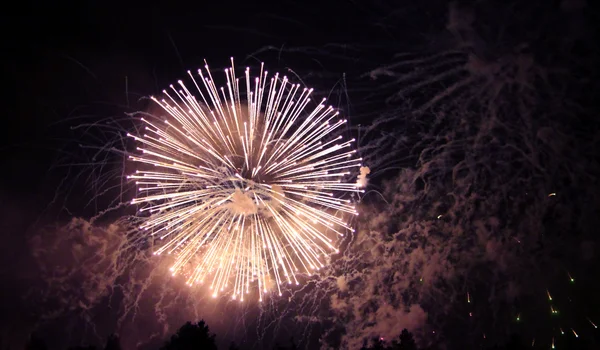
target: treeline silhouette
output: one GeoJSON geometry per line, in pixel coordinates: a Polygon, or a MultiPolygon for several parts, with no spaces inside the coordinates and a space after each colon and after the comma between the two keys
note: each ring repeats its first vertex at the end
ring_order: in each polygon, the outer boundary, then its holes
{"type": "MultiPolygon", "coordinates": [[[[202,320],[196,323],[187,322],[174,334],[170,338],[163,346],[158,349],[162,350],[217,350],[216,339],[216,335],[211,333],[207,324],[202,320]]],[[[123,350],[120,343],[119,337],[111,334],[108,338],[104,347],[100,349],[92,345],[86,346],[74,346],[67,349],[69,350],[123,350]]],[[[26,350],[47,350],[48,348],[44,340],[32,334],[26,347],[26,350]]],[[[239,348],[233,343],[229,346],[229,350],[239,350],[239,348]]]]}
{"type": "MultiPolygon", "coordinates": [[[[211,333],[207,324],[202,320],[196,323],[187,322],[158,349],[163,350],[217,350],[216,339],[216,335],[211,333]]],[[[403,329],[399,337],[387,344],[383,338],[374,338],[369,343],[364,345],[360,350],[434,350],[438,347],[418,348],[412,334],[407,329],[403,329]]],[[[119,340],[119,336],[112,335],[107,338],[104,348],[99,348],[92,346],[76,346],[68,348],[68,350],[123,350],[119,340]]],[[[479,349],[496,350],[516,350],[528,348],[519,336],[512,336],[505,345],[489,347],[478,347],[479,349]]],[[[49,350],[44,340],[32,334],[26,347],[26,350],[49,350]]],[[[287,346],[275,345],[273,350],[295,350],[299,349],[292,337],[287,346]]],[[[228,350],[241,350],[233,341],[228,348],[228,350]]]]}

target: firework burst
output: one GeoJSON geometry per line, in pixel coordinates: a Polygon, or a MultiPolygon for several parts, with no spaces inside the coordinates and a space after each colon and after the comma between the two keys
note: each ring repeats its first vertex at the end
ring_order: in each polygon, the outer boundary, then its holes
{"type": "Polygon", "coordinates": [[[158,122],[142,118],[145,125],[145,134],[132,137],[138,142],[140,154],[129,158],[140,165],[131,177],[138,187],[138,196],[131,202],[141,206],[140,213],[144,214],[140,230],[163,241],[154,254],[171,253],[176,257],[171,272],[186,276],[188,284],[208,283],[215,298],[219,292],[231,291],[233,299],[243,300],[252,285],[256,284],[260,301],[270,289],[276,289],[281,296],[281,283],[298,284],[298,274],[309,274],[323,267],[327,255],[337,252],[335,238],[352,229],[347,218],[358,214],[347,193],[362,191],[358,188],[365,182],[348,181],[352,170],[361,166],[361,158],[355,158],[351,140],[343,140],[338,130],[346,123],[331,106],[325,106],[325,98],[312,110],[308,108],[312,91],[277,75],[270,77],[261,64],[259,77],[252,78],[247,67],[241,85],[232,60],[230,68],[225,69],[226,87],[217,88],[207,64],[196,76],[187,71],[198,94],[198,98],[180,81],[160,99],[152,98],[166,113],[163,121],[158,122]]]}

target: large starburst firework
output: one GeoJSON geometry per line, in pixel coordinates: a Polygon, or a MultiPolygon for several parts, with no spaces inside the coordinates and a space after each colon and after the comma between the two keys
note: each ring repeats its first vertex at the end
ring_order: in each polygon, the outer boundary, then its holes
{"type": "Polygon", "coordinates": [[[166,113],[161,121],[142,119],[146,126],[144,135],[131,135],[139,144],[138,150],[141,154],[129,158],[139,164],[138,170],[128,178],[135,179],[139,194],[131,203],[139,205],[143,217],[141,231],[164,240],[155,254],[174,254],[176,260],[170,271],[186,275],[188,284],[208,282],[215,298],[219,292],[232,290],[232,298],[243,300],[252,283],[257,285],[260,301],[269,289],[276,288],[281,296],[281,283],[298,284],[297,274],[311,273],[323,266],[327,255],[337,252],[335,237],[351,229],[347,220],[357,212],[348,193],[358,192],[361,182],[349,181],[352,169],[362,165],[351,146],[354,140],[342,140],[339,130],[346,122],[333,107],[325,105],[325,98],[312,110],[308,108],[312,91],[275,74],[270,79],[262,64],[259,76],[251,79],[249,67],[242,78],[247,83],[241,88],[232,59],[230,68],[225,69],[226,87],[217,88],[207,64],[197,75],[187,72],[198,94],[198,98],[180,81],[160,99],[152,98],[166,113]]]}

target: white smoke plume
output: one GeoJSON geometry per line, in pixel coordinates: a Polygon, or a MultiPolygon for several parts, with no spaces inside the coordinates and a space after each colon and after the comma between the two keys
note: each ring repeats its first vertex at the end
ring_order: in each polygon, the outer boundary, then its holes
{"type": "Polygon", "coordinates": [[[367,175],[369,175],[371,171],[369,167],[363,167],[360,167],[360,173],[357,178],[357,183],[359,186],[360,187],[366,187],[368,182],[367,175]]]}

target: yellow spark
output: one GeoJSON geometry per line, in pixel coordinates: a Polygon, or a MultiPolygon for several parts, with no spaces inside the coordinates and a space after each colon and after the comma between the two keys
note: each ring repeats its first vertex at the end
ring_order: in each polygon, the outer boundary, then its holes
{"type": "Polygon", "coordinates": [[[552,301],[552,299],[551,295],[547,289],[547,294],[549,301],[552,301]]]}
{"type": "Polygon", "coordinates": [[[214,299],[219,292],[230,293],[233,299],[243,301],[251,286],[258,288],[259,302],[270,288],[282,295],[281,284],[299,285],[298,274],[315,272],[324,267],[326,257],[337,252],[336,239],[352,228],[348,220],[359,213],[346,194],[365,191],[348,176],[355,169],[365,173],[369,172],[353,149],[354,139],[344,140],[338,135],[345,122],[333,108],[325,105],[325,98],[310,110],[312,89],[305,89],[278,74],[269,77],[262,64],[259,76],[252,78],[248,67],[245,71],[245,87],[236,74],[232,59],[230,68],[225,69],[226,86],[218,88],[207,65],[195,74],[188,72],[195,94],[181,81],[164,91],[162,98],[151,97],[164,111],[160,118],[142,118],[143,134],[130,135],[138,145],[139,154],[129,158],[140,167],[128,179],[136,184],[138,196],[130,201],[138,206],[143,222],[140,226],[141,233],[156,237],[160,247],[153,254],[168,253],[176,258],[170,270],[173,275],[184,275],[190,286],[206,280],[214,299]]]}
{"type": "Polygon", "coordinates": [[[572,327],[571,329],[576,338],[580,337],[578,335],[572,327]]]}
{"type": "Polygon", "coordinates": [[[549,197],[556,196],[556,193],[554,192],[552,193],[551,193],[547,196],[549,197]]]}
{"type": "Polygon", "coordinates": [[[551,349],[555,349],[555,346],[554,337],[552,337],[551,349]]]}
{"type": "Polygon", "coordinates": [[[574,283],[575,281],[575,280],[568,271],[567,273],[571,283],[574,283]]]}
{"type": "Polygon", "coordinates": [[[470,295],[468,291],[467,293],[467,302],[470,303],[471,303],[470,295]]]}
{"type": "Polygon", "coordinates": [[[595,328],[597,329],[598,328],[596,324],[593,322],[592,321],[590,318],[587,318],[588,322],[595,328]]]}

